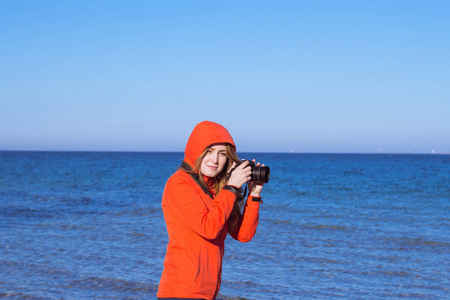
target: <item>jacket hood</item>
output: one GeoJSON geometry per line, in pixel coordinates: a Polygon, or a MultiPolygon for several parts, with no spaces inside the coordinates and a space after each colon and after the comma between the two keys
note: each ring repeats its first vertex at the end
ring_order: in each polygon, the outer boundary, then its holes
{"type": "Polygon", "coordinates": [[[207,147],[213,144],[224,143],[231,144],[234,148],[235,146],[234,142],[230,134],[227,129],[220,124],[208,121],[203,121],[195,126],[186,144],[184,161],[188,163],[193,168],[195,161],[202,153],[207,147]]]}

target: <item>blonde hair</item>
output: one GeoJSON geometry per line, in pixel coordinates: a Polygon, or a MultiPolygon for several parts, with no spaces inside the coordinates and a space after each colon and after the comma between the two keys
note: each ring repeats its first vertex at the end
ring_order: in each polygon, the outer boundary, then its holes
{"type": "MultiPolygon", "coordinates": [[[[241,161],[238,156],[234,147],[230,144],[226,144],[226,148],[227,164],[223,169],[220,174],[213,178],[211,178],[211,182],[206,183],[202,175],[200,170],[202,161],[210,147],[207,147],[202,153],[196,160],[192,172],[200,174],[199,178],[200,182],[208,189],[212,188],[217,196],[224,185],[226,185],[226,181],[228,173],[232,166],[235,161],[237,163],[241,161]]],[[[232,211],[229,218],[228,231],[230,234],[236,230],[241,216],[242,216],[241,209],[239,204],[243,199],[238,199],[235,203],[232,211]]]]}

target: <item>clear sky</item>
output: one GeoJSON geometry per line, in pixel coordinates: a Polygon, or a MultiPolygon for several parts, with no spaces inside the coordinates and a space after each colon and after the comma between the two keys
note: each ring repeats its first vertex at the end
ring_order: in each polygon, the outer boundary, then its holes
{"type": "Polygon", "coordinates": [[[136,1],[63,1],[33,1],[1,0],[0,8],[0,150],[182,151],[194,125],[203,120],[219,122],[228,128],[238,146],[238,151],[265,152],[328,152],[373,153],[377,152],[450,153],[450,0],[327,1],[195,1],[148,0],[136,1]]]}

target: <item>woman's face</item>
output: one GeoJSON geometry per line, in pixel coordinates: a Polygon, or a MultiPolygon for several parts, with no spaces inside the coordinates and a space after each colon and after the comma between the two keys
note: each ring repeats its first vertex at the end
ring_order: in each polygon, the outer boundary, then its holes
{"type": "Polygon", "coordinates": [[[221,173],[227,162],[227,147],[224,145],[213,145],[208,148],[206,154],[202,160],[200,168],[201,173],[205,176],[210,177],[215,177],[221,173]]]}

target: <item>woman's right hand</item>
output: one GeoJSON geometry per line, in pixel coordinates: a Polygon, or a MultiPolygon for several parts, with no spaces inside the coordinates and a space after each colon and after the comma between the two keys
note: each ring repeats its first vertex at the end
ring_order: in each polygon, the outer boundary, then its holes
{"type": "MultiPolygon", "coordinates": [[[[234,187],[240,188],[247,182],[252,179],[251,178],[251,168],[248,161],[244,161],[244,162],[240,164],[237,168],[233,170],[227,183],[227,185],[236,186],[234,187]]],[[[236,163],[233,163],[231,170],[235,167],[236,163]]]]}

